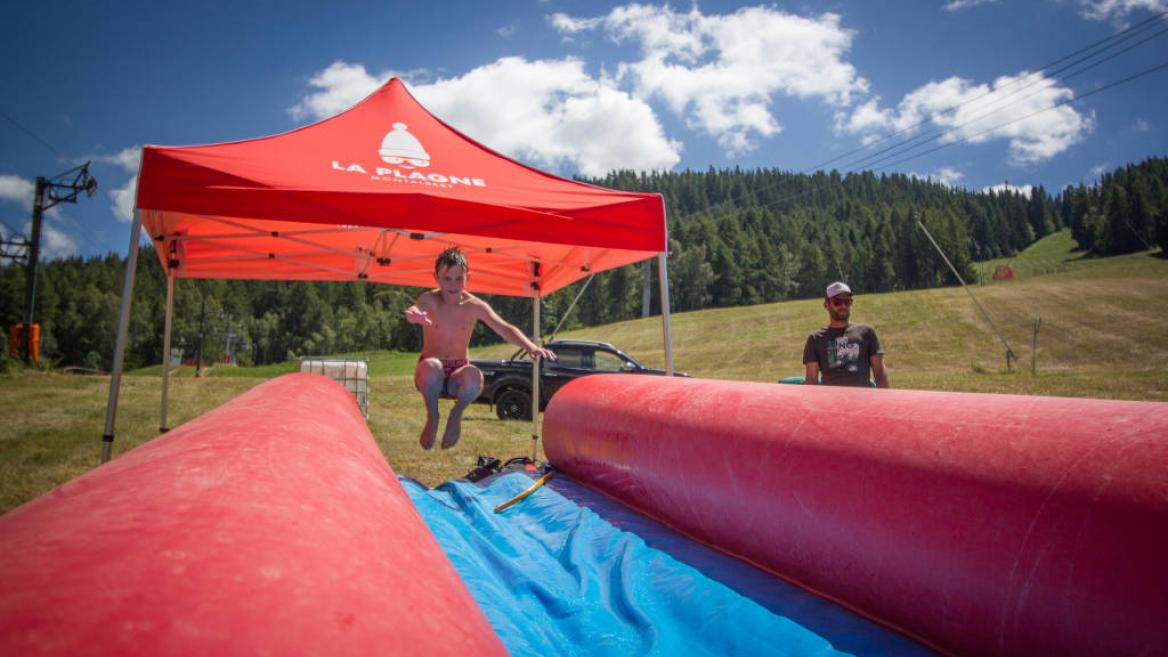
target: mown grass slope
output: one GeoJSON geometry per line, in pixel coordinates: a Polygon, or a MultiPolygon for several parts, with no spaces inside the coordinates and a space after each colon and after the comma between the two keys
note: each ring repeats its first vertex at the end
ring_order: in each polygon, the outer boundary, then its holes
{"type": "MultiPolygon", "coordinates": [[[[1016,274],[1013,281],[976,284],[971,289],[1019,358],[1007,372],[1004,346],[962,287],[865,295],[862,281],[852,281],[857,293],[852,320],[876,325],[882,340],[893,386],[905,388],[1168,401],[1168,259],[1152,252],[1094,260],[1074,252],[1068,235],[1061,233],[1044,239],[1008,262],[1016,274]],[[1042,318],[1034,350],[1035,318],[1042,318]]],[[[8,510],[97,465],[109,379],[29,371],[0,377],[0,396],[8,415],[0,434],[0,511],[8,510]]],[[[801,356],[805,335],[826,322],[821,299],[811,299],[749,307],[707,310],[673,316],[675,367],[699,377],[767,382],[802,373],[801,356]]],[[[531,423],[498,421],[486,405],[473,405],[463,420],[463,439],[453,450],[424,452],[416,444],[424,414],[410,374],[417,354],[369,353],[371,376],[369,429],[395,470],[430,485],[465,474],[480,453],[506,458],[532,453],[531,423]]],[[[296,368],[290,363],[257,368],[218,368],[208,377],[177,376],[171,380],[169,423],[174,428],[270,377],[296,368]]],[[[158,435],[160,385],[157,367],[123,378],[114,457],[158,435]]],[[[651,366],[664,367],[661,318],[655,317],[563,333],[562,337],[608,340],[651,366]]],[[[508,344],[475,350],[475,357],[502,357],[514,351],[508,344]]],[[[998,261],[978,265],[989,273],[998,261]]]]}

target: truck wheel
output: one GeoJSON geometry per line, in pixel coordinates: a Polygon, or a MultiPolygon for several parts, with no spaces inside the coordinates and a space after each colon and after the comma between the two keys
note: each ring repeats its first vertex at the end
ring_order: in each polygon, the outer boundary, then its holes
{"type": "Polygon", "coordinates": [[[497,417],[502,420],[531,420],[531,393],[521,389],[507,389],[494,400],[497,417]]]}

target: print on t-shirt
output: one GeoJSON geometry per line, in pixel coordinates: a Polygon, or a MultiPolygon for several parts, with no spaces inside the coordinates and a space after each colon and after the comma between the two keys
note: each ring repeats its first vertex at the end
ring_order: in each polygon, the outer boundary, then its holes
{"type": "Polygon", "coordinates": [[[856,372],[858,369],[857,364],[859,360],[860,350],[860,342],[850,342],[846,336],[840,336],[828,342],[828,366],[833,369],[842,366],[849,372],[856,372]]]}
{"type": "Polygon", "coordinates": [[[850,324],[844,328],[826,326],[809,335],[804,347],[803,363],[818,363],[822,383],[828,385],[845,385],[864,386],[869,385],[870,367],[871,356],[884,353],[873,327],[861,324],[850,324]]]}

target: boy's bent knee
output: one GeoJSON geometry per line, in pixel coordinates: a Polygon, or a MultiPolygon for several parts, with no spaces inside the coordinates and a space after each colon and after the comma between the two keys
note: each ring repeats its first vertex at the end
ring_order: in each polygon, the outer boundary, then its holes
{"type": "Polygon", "coordinates": [[[415,371],[415,385],[420,390],[429,385],[436,382],[441,382],[445,378],[441,361],[435,358],[427,358],[419,361],[415,371]]]}
{"type": "Polygon", "coordinates": [[[484,377],[481,371],[475,364],[468,363],[458,369],[454,374],[456,377],[471,379],[480,380],[484,377]]]}
{"type": "Polygon", "coordinates": [[[415,376],[418,377],[431,374],[440,376],[444,376],[443,364],[438,358],[426,358],[418,361],[415,371],[415,376]]]}
{"type": "Polygon", "coordinates": [[[455,394],[460,400],[467,401],[473,401],[479,394],[483,386],[483,374],[477,367],[468,364],[457,371],[452,377],[452,381],[455,394]]]}

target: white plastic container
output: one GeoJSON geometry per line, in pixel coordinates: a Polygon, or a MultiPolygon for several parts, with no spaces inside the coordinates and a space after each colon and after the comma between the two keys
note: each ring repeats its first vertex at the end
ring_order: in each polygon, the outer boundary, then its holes
{"type": "Polygon", "coordinates": [[[343,359],[312,357],[303,357],[300,361],[300,371],[324,375],[340,383],[353,394],[365,418],[368,419],[368,364],[367,359],[343,359]]]}

